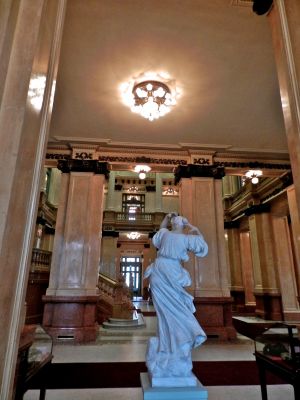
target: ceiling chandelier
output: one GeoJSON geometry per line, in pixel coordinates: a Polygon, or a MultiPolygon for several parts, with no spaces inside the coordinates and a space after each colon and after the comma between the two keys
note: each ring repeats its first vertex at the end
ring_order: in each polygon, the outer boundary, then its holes
{"type": "Polygon", "coordinates": [[[142,180],[146,178],[146,173],[148,173],[151,169],[152,168],[147,165],[141,164],[137,165],[136,165],[134,169],[135,172],[138,173],[139,178],[142,180]]]}
{"type": "Polygon", "coordinates": [[[156,81],[151,80],[147,81],[144,81],[137,84],[133,87],[132,92],[134,99],[134,104],[132,108],[131,108],[133,112],[138,113],[143,117],[151,121],[165,115],[170,111],[170,107],[176,103],[174,96],[173,98],[169,88],[166,84],[156,81]]]}
{"type": "Polygon", "coordinates": [[[140,75],[127,82],[121,84],[120,89],[123,100],[126,105],[130,107],[132,112],[139,114],[150,121],[160,118],[168,113],[176,103],[176,99],[180,94],[180,90],[175,85],[175,80],[171,80],[167,73],[159,73],[149,72],[140,75]]]}
{"type": "Polygon", "coordinates": [[[134,240],[138,239],[141,235],[139,232],[129,232],[131,233],[127,233],[127,238],[134,240]]]}
{"type": "Polygon", "coordinates": [[[260,170],[250,170],[246,172],[245,175],[248,178],[252,180],[250,181],[254,184],[257,184],[259,181],[259,177],[263,175],[263,172],[260,170]]]}

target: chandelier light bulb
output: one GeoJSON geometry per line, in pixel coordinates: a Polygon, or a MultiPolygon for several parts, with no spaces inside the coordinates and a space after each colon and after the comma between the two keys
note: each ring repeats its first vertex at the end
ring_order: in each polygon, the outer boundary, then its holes
{"type": "Polygon", "coordinates": [[[260,170],[250,170],[246,172],[245,175],[248,178],[252,180],[250,181],[254,184],[257,184],[259,181],[259,177],[263,175],[263,172],[260,170]]]}
{"type": "Polygon", "coordinates": [[[138,173],[139,178],[142,180],[146,178],[146,173],[148,173],[151,169],[151,167],[145,164],[138,164],[140,165],[136,165],[134,169],[135,172],[138,173]]]}
{"type": "Polygon", "coordinates": [[[150,83],[149,82],[146,86],[147,91],[152,91],[153,87],[154,86],[150,83]]]}

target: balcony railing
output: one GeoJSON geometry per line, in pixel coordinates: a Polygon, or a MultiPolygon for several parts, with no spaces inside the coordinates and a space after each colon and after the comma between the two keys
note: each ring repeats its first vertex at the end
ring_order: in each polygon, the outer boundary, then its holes
{"type": "Polygon", "coordinates": [[[50,269],[52,252],[35,248],[33,248],[32,253],[31,265],[31,269],[39,269],[46,270],[50,269]]]}
{"type": "Polygon", "coordinates": [[[149,213],[151,212],[143,213],[133,213],[114,211],[104,211],[104,216],[103,221],[104,229],[111,230],[123,230],[135,228],[138,229],[150,230],[149,231],[158,229],[163,218],[164,214],[163,212],[149,213]]]}
{"type": "Polygon", "coordinates": [[[153,214],[151,213],[132,213],[118,212],[117,211],[116,216],[117,221],[139,221],[152,222],[153,218],[153,214]]]}

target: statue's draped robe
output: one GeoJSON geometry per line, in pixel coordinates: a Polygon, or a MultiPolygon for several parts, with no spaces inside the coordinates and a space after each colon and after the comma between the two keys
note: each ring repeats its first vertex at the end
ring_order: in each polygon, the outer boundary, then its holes
{"type": "Polygon", "coordinates": [[[152,338],[149,341],[146,359],[148,369],[152,376],[162,377],[179,376],[190,376],[192,367],[191,354],[191,348],[198,346],[206,340],[206,336],[200,325],[194,316],[195,309],[193,303],[193,297],[183,288],[191,285],[191,278],[187,270],[182,267],[181,262],[189,260],[188,251],[192,252],[199,257],[204,257],[208,251],[208,247],[202,235],[188,235],[180,233],[175,233],[163,227],[154,236],[152,240],[154,245],[158,250],[157,259],[146,269],[145,276],[150,278],[151,295],[158,319],[158,337],[152,338]]]}

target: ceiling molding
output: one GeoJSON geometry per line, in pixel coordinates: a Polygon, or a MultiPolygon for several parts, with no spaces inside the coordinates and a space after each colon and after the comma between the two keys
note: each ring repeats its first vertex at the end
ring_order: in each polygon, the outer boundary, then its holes
{"type": "Polygon", "coordinates": [[[50,144],[53,138],[55,140],[53,143],[57,142],[68,143],[80,144],[83,143],[94,143],[99,145],[102,144],[107,144],[111,143],[111,139],[105,138],[92,138],[87,136],[87,137],[82,136],[84,137],[77,136],[79,137],[58,136],[52,136],[54,137],[50,137],[50,144]]]}
{"type": "Polygon", "coordinates": [[[231,0],[230,3],[231,6],[250,7],[252,7],[253,3],[253,0],[231,0]]]}

